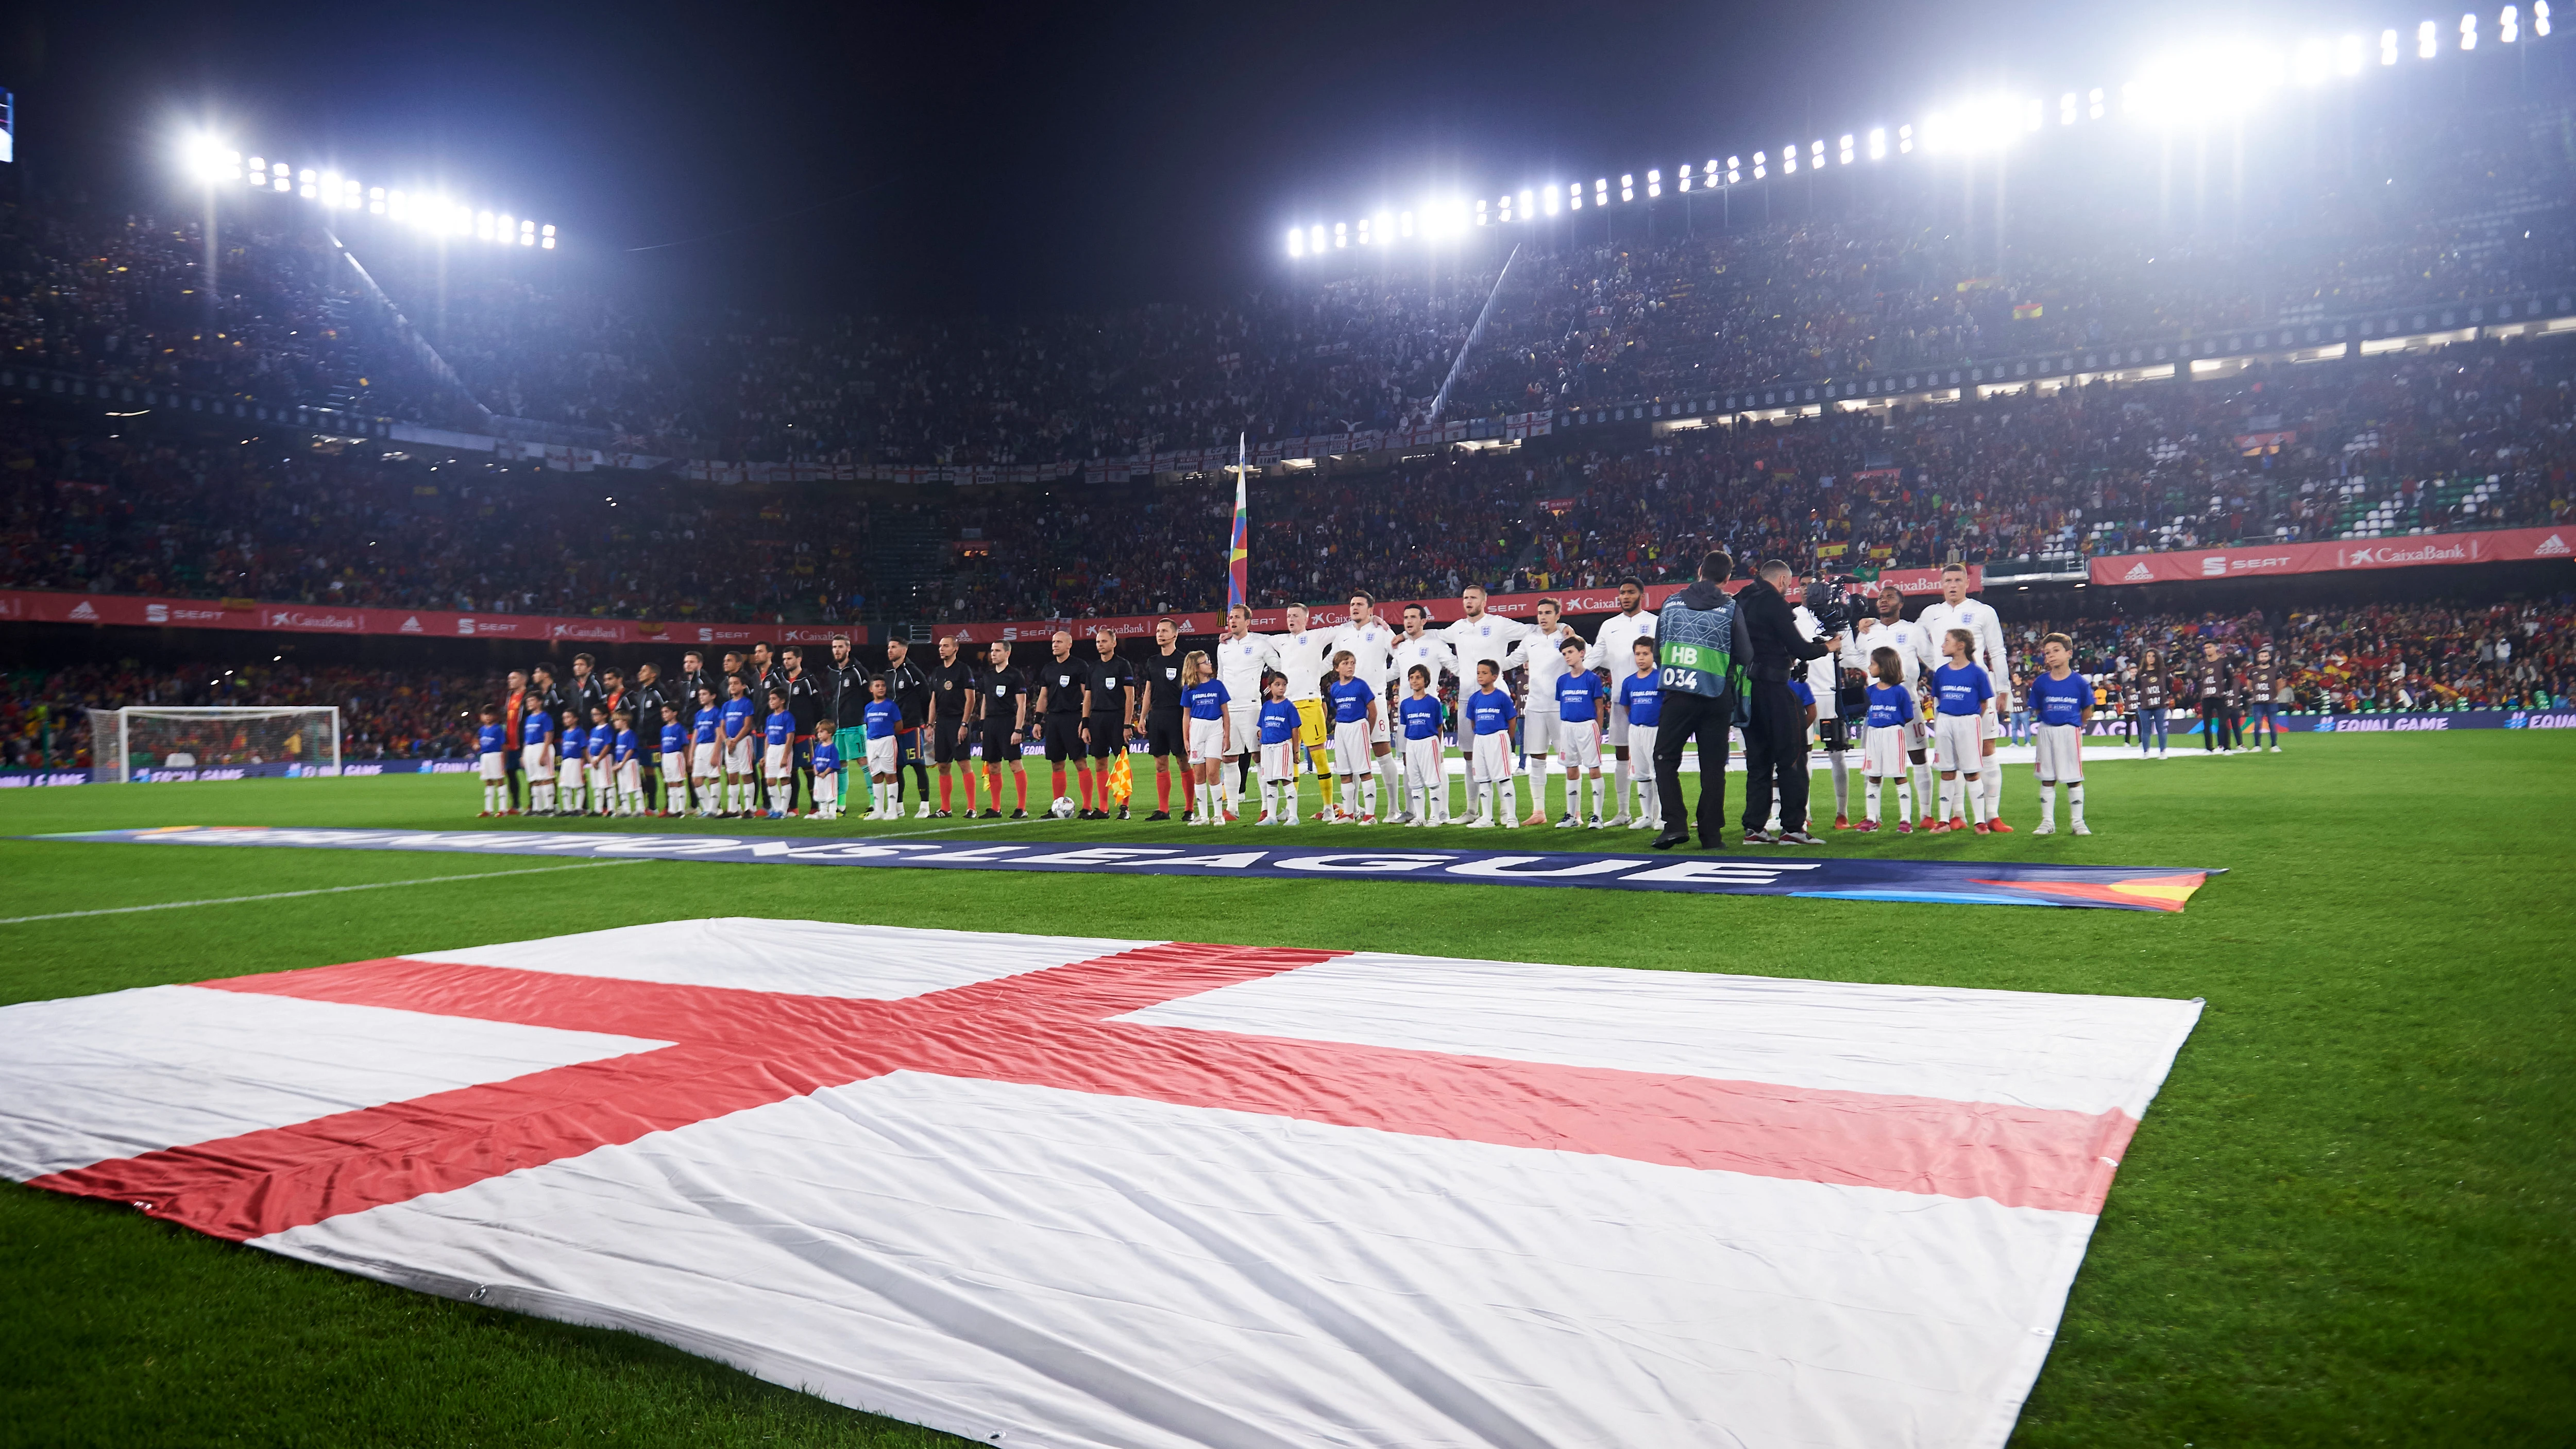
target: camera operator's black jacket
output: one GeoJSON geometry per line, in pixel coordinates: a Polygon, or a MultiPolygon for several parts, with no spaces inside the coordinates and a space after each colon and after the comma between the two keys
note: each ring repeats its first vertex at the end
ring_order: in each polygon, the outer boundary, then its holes
{"type": "Polygon", "coordinates": [[[1829,651],[1825,641],[1808,638],[1799,630],[1789,600],[1765,580],[1758,578],[1737,593],[1736,605],[1745,622],[1753,653],[1748,670],[1756,681],[1787,682],[1794,662],[1817,658],[1829,651]]]}

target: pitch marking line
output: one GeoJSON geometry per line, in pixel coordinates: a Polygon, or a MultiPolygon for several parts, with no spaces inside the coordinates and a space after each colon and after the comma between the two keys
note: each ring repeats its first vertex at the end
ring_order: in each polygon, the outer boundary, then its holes
{"type": "Polygon", "coordinates": [[[260,901],[390,888],[644,863],[637,860],[622,861],[591,861],[563,865],[463,874],[389,882],[357,884],[221,898],[50,913],[0,919],[1,925],[260,901]]]}

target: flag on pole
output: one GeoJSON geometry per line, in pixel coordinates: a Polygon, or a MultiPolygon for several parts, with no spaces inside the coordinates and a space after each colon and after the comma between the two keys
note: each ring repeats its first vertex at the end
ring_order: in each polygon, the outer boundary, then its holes
{"type": "Polygon", "coordinates": [[[1235,504],[1228,555],[1228,608],[1248,604],[1248,509],[1245,465],[1247,454],[1245,435],[1239,433],[1235,504]]]}

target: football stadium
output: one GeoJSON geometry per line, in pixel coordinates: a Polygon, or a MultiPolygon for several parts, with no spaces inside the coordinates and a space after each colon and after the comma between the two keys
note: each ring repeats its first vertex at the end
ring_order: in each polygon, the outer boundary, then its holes
{"type": "Polygon", "coordinates": [[[2576,1440],[2576,1019],[2568,940],[2576,843],[2576,53],[2542,1],[2452,14],[2341,6],[1338,9],[320,13],[41,6],[0,41],[0,1429],[8,1443],[1625,1446],[2562,1445],[2576,1440]]]}

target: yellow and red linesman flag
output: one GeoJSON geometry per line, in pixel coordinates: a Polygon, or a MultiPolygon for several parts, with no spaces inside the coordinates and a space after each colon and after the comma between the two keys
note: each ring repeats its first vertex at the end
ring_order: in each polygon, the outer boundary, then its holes
{"type": "Polygon", "coordinates": [[[1228,608],[1248,604],[1248,508],[1246,486],[1246,440],[1239,434],[1239,454],[1235,480],[1237,485],[1234,513],[1227,556],[1228,576],[1228,608]]]}

